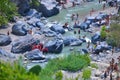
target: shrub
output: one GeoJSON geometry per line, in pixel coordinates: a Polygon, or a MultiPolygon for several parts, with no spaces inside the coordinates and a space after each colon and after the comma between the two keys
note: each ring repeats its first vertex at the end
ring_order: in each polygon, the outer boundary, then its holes
{"type": "Polygon", "coordinates": [[[94,68],[98,69],[98,65],[96,63],[92,63],[89,65],[93,68],[94,68]]]}
{"type": "Polygon", "coordinates": [[[102,40],[105,40],[106,36],[107,38],[106,27],[104,25],[101,30],[100,35],[102,40]]]}
{"type": "Polygon", "coordinates": [[[35,80],[39,80],[39,77],[33,74],[27,74],[26,70],[22,67],[16,62],[13,64],[12,62],[12,64],[4,62],[1,62],[0,60],[0,80],[32,80],[30,79],[35,80]]]}
{"type": "Polygon", "coordinates": [[[90,57],[87,55],[82,55],[78,53],[71,53],[71,54],[67,56],[62,58],[58,58],[50,60],[44,69],[41,70],[40,75],[39,75],[42,80],[53,80],[52,77],[52,76],[56,71],[61,70],[65,70],[74,72],[82,69],[85,67],[88,67],[86,66],[90,65],[90,57]]]}
{"type": "Polygon", "coordinates": [[[107,39],[108,44],[112,44],[111,45],[116,47],[120,47],[120,24],[115,22],[116,23],[111,23],[110,30],[109,29],[110,33],[109,31],[107,39]]]}
{"type": "Polygon", "coordinates": [[[40,75],[39,74],[41,70],[41,67],[38,65],[34,66],[29,70],[29,73],[32,73],[36,75],[40,75]]]}
{"type": "Polygon", "coordinates": [[[82,78],[85,80],[86,80],[90,79],[91,74],[91,70],[89,68],[85,68],[84,70],[83,68],[83,73],[82,78]]]}
{"type": "Polygon", "coordinates": [[[55,80],[62,80],[63,76],[63,73],[61,71],[57,71],[55,75],[55,80]]]}

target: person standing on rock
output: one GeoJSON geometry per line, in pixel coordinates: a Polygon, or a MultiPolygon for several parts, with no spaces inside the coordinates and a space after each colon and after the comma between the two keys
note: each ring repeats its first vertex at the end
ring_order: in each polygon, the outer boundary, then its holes
{"type": "Polygon", "coordinates": [[[106,80],[107,76],[107,72],[105,70],[104,75],[104,80],[106,80]]]}

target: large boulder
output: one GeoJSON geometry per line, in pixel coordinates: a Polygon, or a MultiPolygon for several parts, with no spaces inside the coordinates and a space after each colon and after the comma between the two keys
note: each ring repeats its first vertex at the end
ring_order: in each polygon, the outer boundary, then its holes
{"type": "Polygon", "coordinates": [[[12,33],[19,36],[23,36],[27,34],[27,30],[25,29],[30,29],[28,25],[24,22],[23,21],[19,21],[13,25],[12,29],[12,33]]]}
{"type": "Polygon", "coordinates": [[[100,41],[100,34],[99,33],[94,35],[91,37],[91,39],[92,43],[96,44],[97,41],[100,41]]]}
{"type": "Polygon", "coordinates": [[[18,13],[24,16],[26,15],[26,14],[30,9],[30,0],[19,0],[17,3],[18,9],[18,13]]]}
{"type": "Polygon", "coordinates": [[[52,40],[54,41],[50,41],[45,45],[45,49],[46,47],[48,49],[48,53],[60,53],[62,51],[63,47],[63,41],[59,40],[52,40]]]}
{"type": "Polygon", "coordinates": [[[26,53],[25,56],[27,59],[32,60],[44,60],[45,58],[45,57],[42,52],[38,49],[35,49],[31,51],[26,53]]]}
{"type": "Polygon", "coordinates": [[[65,33],[65,31],[63,27],[59,25],[56,24],[52,26],[49,28],[53,31],[63,34],[65,33]]]}
{"type": "Polygon", "coordinates": [[[32,49],[32,45],[36,44],[37,40],[32,37],[33,36],[28,35],[18,40],[14,41],[14,44],[13,42],[11,52],[16,53],[23,53],[27,51],[30,51],[32,49]]]}
{"type": "Polygon", "coordinates": [[[5,46],[10,44],[11,42],[11,38],[8,36],[4,34],[0,34],[0,46],[5,46]]]}
{"type": "Polygon", "coordinates": [[[80,46],[82,43],[82,41],[74,37],[65,37],[63,40],[64,46],[70,46],[68,45],[75,46],[80,46]]]}
{"type": "Polygon", "coordinates": [[[54,15],[57,15],[59,13],[59,9],[55,7],[53,9],[49,10],[48,10],[44,4],[40,4],[39,8],[38,9],[39,13],[40,11],[44,17],[50,17],[54,15]]]}

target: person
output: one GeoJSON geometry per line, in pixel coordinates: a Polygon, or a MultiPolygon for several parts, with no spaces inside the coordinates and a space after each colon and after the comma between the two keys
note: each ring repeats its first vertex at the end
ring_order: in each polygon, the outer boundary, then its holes
{"type": "Polygon", "coordinates": [[[68,28],[68,22],[66,22],[63,26],[63,28],[68,28]]]}
{"type": "Polygon", "coordinates": [[[74,34],[76,34],[76,31],[74,31],[74,34]]]}
{"type": "Polygon", "coordinates": [[[75,14],[72,14],[71,19],[73,22],[75,15],[75,14]]]}
{"type": "Polygon", "coordinates": [[[103,6],[103,10],[105,10],[106,4],[104,2],[103,6]]]}
{"type": "Polygon", "coordinates": [[[106,80],[107,76],[107,72],[105,70],[104,75],[104,79],[106,80]]]}
{"type": "Polygon", "coordinates": [[[79,16],[78,12],[76,15],[76,20],[78,20],[79,16]]]}
{"type": "Polygon", "coordinates": [[[112,72],[110,75],[110,80],[113,80],[112,76],[112,72]]]}
{"type": "Polygon", "coordinates": [[[112,55],[113,55],[115,48],[114,46],[112,49],[112,55]]]}
{"type": "Polygon", "coordinates": [[[11,33],[8,31],[7,34],[8,35],[11,33]]]}
{"type": "Polygon", "coordinates": [[[115,63],[114,68],[114,69],[117,73],[118,69],[118,65],[119,64],[115,63]]]}
{"type": "Polygon", "coordinates": [[[90,47],[90,41],[88,41],[87,49],[88,48],[90,47]]]}
{"type": "Polygon", "coordinates": [[[78,34],[80,34],[80,28],[78,31],[78,34]]]}

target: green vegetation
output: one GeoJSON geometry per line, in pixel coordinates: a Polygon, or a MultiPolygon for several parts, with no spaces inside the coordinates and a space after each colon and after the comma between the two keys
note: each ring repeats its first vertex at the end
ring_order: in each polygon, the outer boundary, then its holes
{"type": "Polygon", "coordinates": [[[30,79],[35,80],[39,80],[39,77],[31,73],[29,75],[27,72],[25,69],[26,68],[24,68],[19,65],[18,66],[18,62],[13,63],[15,64],[11,63],[12,64],[8,63],[0,62],[0,80],[32,80],[30,79]]]}
{"type": "Polygon", "coordinates": [[[17,14],[17,8],[15,4],[11,2],[9,1],[11,0],[0,0],[0,26],[5,25],[3,24],[7,24],[7,23],[13,16],[17,14]]]}
{"type": "Polygon", "coordinates": [[[33,73],[34,74],[39,75],[40,71],[41,71],[41,67],[38,65],[37,65],[33,67],[29,70],[29,73],[33,73]]]}
{"type": "Polygon", "coordinates": [[[88,55],[81,55],[77,53],[72,53],[68,56],[63,58],[52,59],[54,60],[49,61],[45,68],[41,70],[40,74],[40,78],[43,80],[53,80],[52,78],[52,74],[53,76],[55,72],[59,70],[65,70],[74,72],[79,70],[83,68],[88,66],[89,64],[90,66],[90,59],[88,55]]]}
{"type": "Polygon", "coordinates": [[[41,3],[37,0],[31,0],[31,7],[33,8],[37,8],[40,4],[41,3]]]}
{"type": "Polygon", "coordinates": [[[63,73],[61,71],[57,71],[55,75],[55,80],[62,80],[63,76],[63,73]]]}
{"type": "Polygon", "coordinates": [[[82,79],[83,78],[85,80],[86,80],[90,79],[91,73],[91,69],[87,68],[86,67],[83,71],[82,79]]]}
{"type": "Polygon", "coordinates": [[[98,69],[98,65],[96,63],[92,63],[89,65],[93,68],[94,68],[98,69]]]}
{"type": "Polygon", "coordinates": [[[106,26],[102,26],[102,28],[100,34],[102,40],[105,40],[107,36],[106,30],[106,26]]]}
{"type": "MultiPolygon", "coordinates": [[[[91,62],[89,55],[82,55],[78,53],[71,53],[71,54],[65,57],[53,59],[49,61],[47,65],[42,70],[41,67],[37,65],[38,66],[35,66],[29,70],[29,72],[25,70],[26,69],[21,66],[23,66],[21,62],[21,59],[23,58],[20,57],[19,61],[14,63],[15,64],[3,63],[5,62],[0,62],[1,67],[0,68],[0,80],[17,80],[15,79],[20,80],[42,80],[40,79],[45,80],[62,80],[63,75],[61,71],[58,70],[65,70],[74,72],[82,69],[88,66],[89,64],[90,66],[90,60],[91,62]],[[56,75],[55,76],[55,77],[52,76],[56,75]]],[[[77,77],[76,80],[78,79],[77,77]]]]}
{"type": "Polygon", "coordinates": [[[120,47],[120,24],[118,23],[112,23],[110,28],[109,31],[107,40],[108,44],[109,44],[116,47],[120,47]]]}

